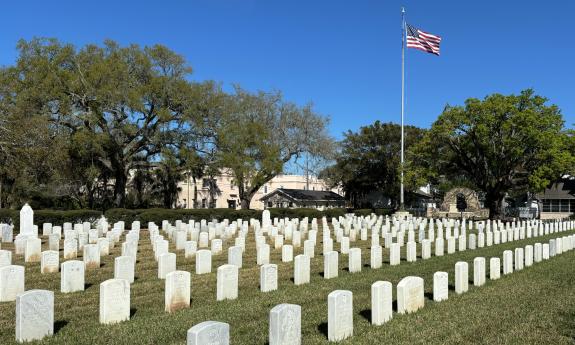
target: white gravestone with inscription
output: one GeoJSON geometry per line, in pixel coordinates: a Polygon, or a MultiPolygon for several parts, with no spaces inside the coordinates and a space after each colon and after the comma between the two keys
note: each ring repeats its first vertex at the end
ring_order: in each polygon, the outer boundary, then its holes
{"type": "Polygon", "coordinates": [[[260,290],[263,292],[275,291],[278,287],[278,269],[277,265],[273,264],[268,264],[260,266],[260,290]]]}
{"type": "Polygon", "coordinates": [[[187,345],[230,345],[229,328],[229,324],[215,321],[205,321],[190,328],[187,332],[187,345]]]}
{"type": "Polygon", "coordinates": [[[397,305],[398,313],[402,314],[414,312],[424,307],[424,283],[423,278],[413,276],[409,276],[402,279],[397,285],[397,305]]]}
{"type": "Polygon", "coordinates": [[[83,262],[78,260],[72,260],[61,263],[61,288],[61,293],[69,293],[79,291],[84,291],[85,285],[85,266],[83,262]]]}
{"type": "Polygon", "coordinates": [[[279,304],[270,310],[269,331],[269,345],[302,345],[301,332],[301,308],[299,305],[289,304],[279,304]]]}
{"type": "Polygon", "coordinates": [[[238,266],[226,264],[221,266],[217,270],[217,300],[219,301],[227,299],[236,299],[238,296],[238,266]]]}
{"type": "Polygon", "coordinates": [[[34,213],[31,207],[27,204],[25,204],[20,211],[20,234],[26,236],[38,237],[37,229],[34,226],[34,213]]]}
{"type": "Polygon", "coordinates": [[[99,321],[103,324],[111,324],[129,320],[130,316],[130,285],[128,281],[124,279],[110,279],[100,283],[100,300],[99,321]]]}
{"type": "Polygon", "coordinates": [[[189,308],[190,304],[191,290],[191,274],[186,271],[174,271],[166,274],[165,291],[165,311],[170,313],[182,309],[189,308]]]}
{"type": "Polygon", "coordinates": [[[24,291],[25,276],[24,274],[25,270],[24,266],[12,265],[0,267],[0,302],[7,302],[16,300],[16,296],[24,291]]]}
{"type": "Polygon", "coordinates": [[[393,299],[392,294],[392,284],[387,281],[378,281],[373,283],[371,287],[371,323],[374,325],[381,325],[390,320],[393,317],[392,308],[393,299]]]}
{"type": "Polygon", "coordinates": [[[351,291],[345,290],[335,290],[328,295],[328,341],[339,341],[347,338],[353,336],[353,295],[351,291]]]}
{"type": "Polygon", "coordinates": [[[26,342],[35,340],[39,340],[54,333],[54,292],[46,290],[29,290],[18,295],[16,299],[16,341],[21,342],[26,342]]]}
{"type": "Polygon", "coordinates": [[[433,276],[433,301],[438,302],[448,299],[448,292],[449,288],[448,279],[448,272],[435,272],[433,276]]]}

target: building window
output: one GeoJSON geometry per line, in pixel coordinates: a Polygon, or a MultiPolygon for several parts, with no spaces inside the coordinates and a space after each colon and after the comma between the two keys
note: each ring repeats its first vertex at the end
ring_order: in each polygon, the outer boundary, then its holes
{"type": "Polygon", "coordinates": [[[560,208],[560,200],[556,199],[552,200],[551,201],[551,212],[559,212],[560,208]]]}
{"type": "Polygon", "coordinates": [[[268,207],[271,208],[273,207],[273,203],[270,201],[268,201],[267,204],[268,207]]]}
{"type": "Polygon", "coordinates": [[[206,188],[215,187],[217,186],[216,180],[215,179],[211,179],[205,178],[203,179],[202,180],[202,188],[206,188]]]}
{"type": "Polygon", "coordinates": [[[561,199],[563,200],[560,200],[560,211],[563,212],[569,212],[569,200],[565,199],[561,199]]]}
{"type": "Polygon", "coordinates": [[[550,212],[551,210],[551,200],[547,199],[545,199],[544,201],[543,199],[543,204],[542,211],[545,212],[550,212]]]}
{"type": "Polygon", "coordinates": [[[267,186],[264,186],[264,194],[267,194],[268,191],[267,186]]]}
{"type": "Polygon", "coordinates": [[[204,199],[202,199],[202,208],[207,208],[207,201],[204,197],[204,199]]]}
{"type": "Polygon", "coordinates": [[[294,207],[293,206],[293,202],[290,202],[289,205],[290,208],[294,207]]]}

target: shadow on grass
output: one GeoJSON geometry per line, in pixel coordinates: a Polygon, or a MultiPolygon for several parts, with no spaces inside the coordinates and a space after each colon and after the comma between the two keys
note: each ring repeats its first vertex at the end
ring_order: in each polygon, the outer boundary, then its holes
{"type": "Polygon", "coordinates": [[[319,332],[323,334],[327,339],[328,335],[328,326],[327,322],[323,322],[319,324],[317,328],[319,332]]]}
{"type": "Polygon", "coordinates": [[[424,295],[424,297],[428,299],[429,300],[433,301],[433,293],[431,292],[425,292],[424,295]]]}
{"type": "Polygon", "coordinates": [[[86,290],[94,285],[93,283],[86,283],[85,286],[85,290],[86,290]]]}
{"type": "Polygon", "coordinates": [[[135,308],[130,308],[130,319],[134,317],[136,315],[137,309],[135,308]]]}
{"type": "Polygon", "coordinates": [[[360,316],[361,316],[366,319],[370,324],[371,322],[371,316],[372,312],[371,309],[364,309],[359,312],[360,316]]]}
{"type": "Polygon", "coordinates": [[[56,334],[66,326],[69,322],[70,321],[64,320],[58,320],[54,322],[54,334],[56,334]]]}

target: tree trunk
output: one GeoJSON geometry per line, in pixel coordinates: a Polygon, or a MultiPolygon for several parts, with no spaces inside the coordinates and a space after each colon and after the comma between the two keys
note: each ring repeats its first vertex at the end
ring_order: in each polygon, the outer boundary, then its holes
{"type": "Polygon", "coordinates": [[[489,217],[492,219],[498,219],[503,218],[504,214],[503,213],[503,202],[505,195],[501,193],[495,192],[486,192],[486,205],[490,212],[489,217]]]}
{"type": "Polygon", "coordinates": [[[114,195],[114,205],[119,208],[125,207],[126,196],[125,198],[125,193],[127,181],[127,177],[123,170],[124,169],[118,169],[115,174],[114,195]]]}
{"type": "Polygon", "coordinates": [[[193,207],[194,209],[198,208],[198,193],[196,177],[192,177],[194,185],[194,190],[193,203],[193,207]]]}
{"type": "Polygon", "coordinates": [[[241,208],[242,210],[247,209],[249,209],[249,205],[250,205],[251,198],[246,198],[242,197],[240,198],[241,202],[241,208]]]}

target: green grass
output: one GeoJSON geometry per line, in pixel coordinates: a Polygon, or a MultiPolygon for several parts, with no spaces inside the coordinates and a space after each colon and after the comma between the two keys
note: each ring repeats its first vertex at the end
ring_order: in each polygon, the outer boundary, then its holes
{"type": "MultiPolygon", "coordinates": [[[[259,293],[259,269],[256,265],[253,233],[249,236],[243,259],[244,267],[240,271],[238,300],[216,302],[216,267],[227,262],[227,248],[232,241],[224,244],[224,253],[213,258],[213,273],[199,276],[192,273],[192,297],[191,308],[171,314],[164,313],[164,281],[157,279],[157,265],[153,258],[147,231],[142,231],[136,269],[136,280],[131,287],[131,305],[133,314],[130,321],[111,326],[98,324],[99,283],[113,277],[113,258],[120,255],[120,247],[116,246],[107,257],[102,258],[101,269],[86,272],[87,291],[61,295],[59,274],[40,275],[40,263],[24,264],[21,256],[14,257],[13,264],[26,265],[26,289],[47,289],[55,292],[55,335],[44,339],[38,344],[185,344],[187,330],[197,323],[209,320],[222,321],[230,324],[231,344],[266,344],[268,340],[268,324],[269,310],[279,303],[294,303],[302,306],[302,330],[303,344],[327,344],[327,294],[336,289],[352,290],[354,297],[354,336],[341,344],[469,344],[573,344],[575,337],[575,250],[563,254],[495,281],[488,280],[485,286],[477,288],[470,285],[470,292],[457,296],[451,288],[448,301],[436,303],[431,300],[433,272],[448,271],[450,284],[454,286],[454,266],[457,261],[470,262],[469,277],[473,274],[472,259],[481,255],[487,258],[487,272],[490,257],[501,257],[504,250],[541,242],[574,232],[567,232],[460,252],[406,264],[404,247],[400,266],[388,266],[388,250],[384,249],[384,264],[382,268],[374,270],[364,266],[361,273],[350,274],[347,270],[347,256],[340,255],[340,270],[338,278],[328,280],[322,279],[323,261],[320,242],[316,247],[316,257],[311,260],[311,284],[295,286],[291,280],[293,273],[292,263],[281,263],[281,250],[271,250],[271,261],[279,266],[279,290],[268,293],[259,293]],[[372,326],[369,321],[370,313],[370,285],[377,280],[391,281],[395,287],[402,278],[411,275],[421,276],[425,281],[426,307],[414,314],[404,315],[394,314],[394,319],[382,326],[372,326]]],[[[0,303],[0,344],[14,344],[15,302],[0,303]]],[[[177,254],[178,269],[194,272],[194,260],[186,260],[180,250],[177,254]]],[[[369,265],[369,241],[356,241],[351,247],[361,247],[363,264],[369,265]]],[[[2,249],[12,249],[11,245],[2,244],[2,249]]],[[[298,248],[293,255],[301,253],[304,248],[298,248]]],[[[172,242],[169,249],[175,251],[172,242]]]]}

